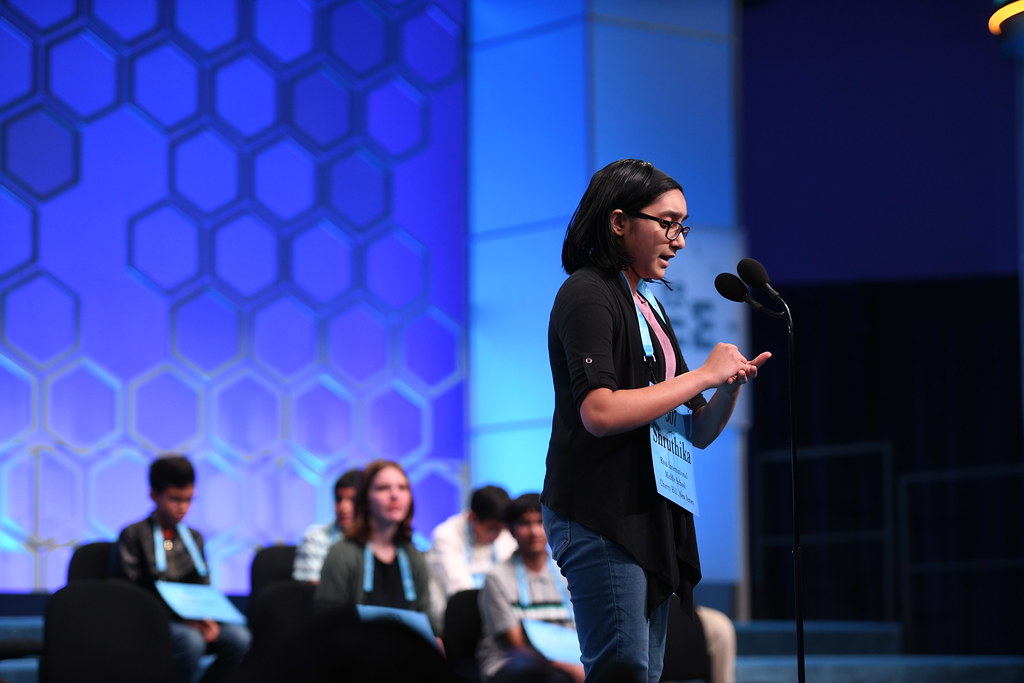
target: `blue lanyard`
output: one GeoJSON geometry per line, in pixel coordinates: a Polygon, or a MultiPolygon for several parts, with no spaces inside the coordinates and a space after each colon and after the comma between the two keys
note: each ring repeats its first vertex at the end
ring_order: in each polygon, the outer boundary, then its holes
{"type": "Polygon", "coordinates": [[[331,545],[335,544],[341,540],[341,533],[337,522],[334,522],[325,526],[327,533],[329,542],[331,545]]]}
{"type": "MultiPolygon", "coordinates": [[[[194,539],[186,526],[179,522],[176,527],[178,535],[183,541],[196,569],[200,576],[205,577],[208,571],[207,566],[200,553],[194,539]]],[[[165,573],[167,569],[167,560],[162,528],[158,521],[154,521],[154,543],[156,568],[159,573],[165,573]]]]}
{"type": "MultiPolygon", "coordinates": [[[[636,312],[645,354],[645,358],[654,358],[654,348],[647,321],[633,297],[631,288],[624,272],[621,272],[621,276],[625,283],[630,294],[630,297],[636,312]]],[[[664,322],[665,318],[657,301],[650,291],[649,285],[646,280],[640,279],[637,289],[638,293],[645,299],[654,311],[660,320],[664,322]]]]}
{"type": "MultiPolygon", "coordinates": [[[[475,537],[471,520],[467,520],[467,543],[466,547],[467,567],[473,566],[473,554],[475,542],[475,537]]],[[[481,588],[483,584],[484,578],[486,572],[477,572],[472,574],[472,579],[476,588],[481,588]]],[[[497,542],[491,543],[492,555],[491,564],[494,565],[498,563],[497,546],[497,542]]]]}
{"type": "MultiPolygon", "coordinates": [[[[416,600],[417,594],[412,576],[411,568],[408,556],[403,546],[398,546],[396,551],[404,594],[406,601],[411,603],[416,600]]],[[[374,556],[368,541],[364,547],[364,572],[363,589],[364,595],[373,592],[374,582],[374,556]]]]}
{"type": "MultiPolygon", "coordinates": [[[[548,567],[553,581],[560,591],[562,595],[562,603],[570,620],[574,621],[574,615],[569,594],[553,559],[549,556],[547,560],[548,567]]],[[[520,606],[526,607],[532,604],[529,591],[526,575],[526,570],[520,555],[516,554],[514,558],[518,583],[519,600],[520,606]]]]}

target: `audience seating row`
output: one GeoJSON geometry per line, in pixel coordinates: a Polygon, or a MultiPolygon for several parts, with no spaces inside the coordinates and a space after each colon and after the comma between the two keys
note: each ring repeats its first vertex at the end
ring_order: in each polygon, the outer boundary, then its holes
{"type": "MultiPolygon", "coordinates": [[[[684,612],[677,597],[673,595],[670,599],[669,627],[662,681],[710,681],[710,664],[704,632],[699,619],[684,612]]],[[[476,661],[476,646],[482,634],[482,625],[478,605],[479,590],[466,590],[452,596],[448,602],[445,614],[442,639],[447,660],[460,681],[474,683],[480,679],[476,661]]],[[[290,581],[296,546],[277,545],[258,549],[251,566],[251,585],[250,596],[256,596],[262,587],[275,584],[276,590],[267,595],[260,608],[281,616],[286,623],[293,619],[291,628],[299,625],[302,614],[286,614],[289,589],[280,586],[277,582],[290,581]]],[[[250,607],[250,620],[255,616],[250,607]]],[[[254,648],[257,636],[254,630],[254,648]]]]}
{"type": "MultiPolygon", "coordinates": [[[[165,609],[156,596],[128,582],[107,580],[112,542],[94,542],[77,547],[68,566],[68,584],[53,594],[46,606],[39,681],[45,682],[77,679],[101,679],[106,681],[169,680],[175,669],[165,609]]],[[[258,549],[251,564],[251,580],[247,617],[253,640],[248,675],[268,675],[284,666],[298,667],[297,653],[304,652],[302,663],[308,666],[314,641],[327,635],[309,632],[315,623],[320,630],[348,633],[350,638],[366,639],[356,633],[354,612],[334,616],[328,624],[323,621],[327,616],[313,613],[313,586],[290,579],[295,552],[294,545],[276,545],[258,549]]],[[[480,681],[474,653],[483,629],[477,604],[477,589],[455,594],[448,603],[444,622],[445,670],[463,683],[480,681]]],[[[699,621],[684,614],[673,597],[664,680],[707,680],[710,674],[704,637],[699,621]]]]}

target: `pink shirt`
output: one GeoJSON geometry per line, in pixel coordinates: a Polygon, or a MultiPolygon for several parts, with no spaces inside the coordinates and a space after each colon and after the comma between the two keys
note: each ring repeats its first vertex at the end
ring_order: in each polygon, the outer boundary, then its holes
{"type": "Polygon", "coordinates": [[[652,328],[657,338],[662,349],[665,360],[665,374],[662,380],[675,376],[676,366],[675,352],[667,335],[658,321],[656,315],[652,310],[648,302],[638,295],[635,299],[641,312],[652,328]]]}

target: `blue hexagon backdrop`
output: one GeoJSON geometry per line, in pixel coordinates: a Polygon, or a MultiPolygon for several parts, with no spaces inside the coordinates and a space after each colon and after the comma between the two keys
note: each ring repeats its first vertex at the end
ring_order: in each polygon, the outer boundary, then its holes
{"type": "Polygon", "coordinates": [[[331,517],[331,482],[342,471],[380,456],[401,461],[413,480],[418,528],[425,532],[460,506],[465,479],[466,167],[463,0],[251,0],[8,0],[0,5],[0,482],[0,591],[48,590],[63,584],[71,548],[82,541],[107,538],[150,511],[145,468],[159,451],[186,451],[198,465],[197,496],[188,521],[205,533],[216,585],[228,592],[247,592],[249,564],[256,546],[297,540],[306,524],[331,517]]]}

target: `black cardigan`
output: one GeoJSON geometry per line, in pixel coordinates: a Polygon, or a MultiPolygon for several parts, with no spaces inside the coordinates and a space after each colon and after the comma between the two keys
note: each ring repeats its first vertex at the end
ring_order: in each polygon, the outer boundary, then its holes
{"type": "MultiPolygon", "coordinates": [[[[648,609],[653,609],[675,591],[689,609],[692,605],[692,589],[701,576],[692,514],[657,494],[647,425],[624,433],[599,438],[590,434],[582,424],[579,411],[583,399],[594,388],[624,389],[641,388],[650,384],[651,373],[643,360],[644,352],[636,312],[628,286],[620,275],[609,276],[590,268],[580,268],[565,281],[556,296],[549,322],[548,345],[555,395],[555,405],[542,500],[550,509],[598,532],[623,546],[648,574],[648,609]]],[[[667,315],[663,328],[675,349],[677,375],[688,371],[667,315]]],[[[694,412],[707,403],[700,393],[685,404],[694,412]]],[[[657,366],[663,367],[664,359],[660,344],[654,343],[657,366]]]]}

